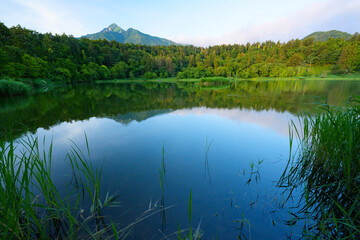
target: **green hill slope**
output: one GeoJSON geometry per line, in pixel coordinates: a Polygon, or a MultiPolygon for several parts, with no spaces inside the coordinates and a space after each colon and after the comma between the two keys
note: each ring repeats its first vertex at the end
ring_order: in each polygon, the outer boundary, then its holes
{"type": "Polygon", "coordinates": [[[111,24],[110,26],[97,33],[91,34],[86,35],[81,37],[92,39],[90,40],[106,39],[110,41],[114,40],[121,43],[130,43],[155,46],[156,45],[165,45],[163,46],[177,45],[176,43],[167,39],[153,36],[143,33],[135,29],[131,28],[125,30],[121,28],[115,24],[111,24]]]}
{"type": "Polygon", "coordinates": [[[342,38],[346,39],[350,39],[352,35],[348,33],[335,30],[330,30],[332,31],[327,31],[321,32],[323,31],[315,32],[305,37],[303,40],[308,38],[313,37],[316,43],[317,42],[322,42],[326,41],[330,38],[340,39],[342,38]]]}

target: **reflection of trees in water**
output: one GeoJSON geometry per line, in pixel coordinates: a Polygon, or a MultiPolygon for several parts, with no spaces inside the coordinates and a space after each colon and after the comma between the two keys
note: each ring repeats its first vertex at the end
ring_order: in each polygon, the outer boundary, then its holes
{"type": "Polygon", "coordinates": [[[170,109],[174,110],[179,109],[197,107],[222,108],[233,108],[248,109],[258,111],[271,109],[280,112],[288,111],[295,114],[299,112],[315,112],[315,107],[310,103],[325,101],[337,105],[345,101],[348,96],[359,94],[360,88],[358,82],[342,81],[249,81],[231,82],[227,88],[213,86],[209,88],[204,88],[200,84],[188,82],[168,83],[120,84],[106,84],[71,87],[27,97],[0,100],[0,125],[2,134],[5,134],[11,126],[15,135],[20,134],[24,131],[19,122],[34,131],[39,127],[48,128],[60,122],[87,119],[91,117],[101,117],[105,116],[121,119],[121,115],[127,115],[127,122],[132,119],[143,120],[158,113],[150,110],[161,110],[160,113],[166,112],[170,109]]]}

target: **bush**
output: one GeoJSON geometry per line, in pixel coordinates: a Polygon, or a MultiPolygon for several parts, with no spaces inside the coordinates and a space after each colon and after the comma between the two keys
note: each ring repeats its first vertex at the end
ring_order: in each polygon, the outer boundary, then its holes
{"type": "Polygon", "coordinates": [[[31,86],[21,82],[19,82],[12,80],[0,80],[0,97],[4,97],[20,95],[27,95],[30,91],[31,90],[31,86]]]}
{"type": "Polygon", "coordinates": [[[186,78],[186,77],[183,72],[178,72],[177,77],[177,79],[182,79],[186,78]]]}
{"type": "Polygon", "coordinates": [[[147,72],[142,76],[146,79],[152,79],[153,78],[153,74],[151,72],[147,72]]]}
{"type": "Polygon", "coordinates": [[[46,81],[43,79],[35,79],[32,83],[33,87],[35,88],[39,88],[44,87],[48,84],[47,81],[46,81]]]}

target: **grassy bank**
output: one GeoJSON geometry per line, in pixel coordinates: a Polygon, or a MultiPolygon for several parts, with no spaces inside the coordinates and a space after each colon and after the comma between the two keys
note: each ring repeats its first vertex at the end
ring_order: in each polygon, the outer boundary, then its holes
{"type": "Polygon", "coordinates": [[[328,75],[325,77],[316,77],[312,76],[308,77],[289,77],[283,78],[265,77],[251,78],[247,79],[243,78],[236,78],[233,80],[238,81],[250,80],[257,81],[284,81],[300,80],[313,81],[313,80],[317,81],[321,80],[322,81],[334,81],[349,80],[360,81],[360,75],[356,74],[350,74],[348,75],[328,75]]]}
{"type": "Polygon", "coordinates": [[[127,83],[125,84],[132,83],[141,83],[150,82],[155,83],[162,82],[167,83],[186,82],[199,82],[200,79],[185,79],[171,78],[167,78],[149,79],[144,79],[140,78],[138,79],[122,79],[104,80],[97,80],[96,82],[97,84],[106,83],[127,83]]]}
{"type": "Polygon", "coordinates": [[[199,81],[202,83],[228,83],[232,80],[230,78],[220,77],[209,77],[205,78],[201,78],[199,81]]]}
{"type": "Polygon", "coordinates": [[[38,79],[34,80],[28,79],[12,79],[8,78],[6,79],[0,79],[0,97],[7,97],[20,96],[29,95],[40,92],[48,91],[56,88],[68,86],[67,84],[63,83],[56,83],[49,80],[43,79],[38,79]]]}
{"type": "Polygon", "coordinates": [[[360,239],[360,236],[360,194],[360,112],[359,99],[351,101],[354,106],[343,108],[332,107],[325,105],[321,107],[325,112],[314,117],[309,116],[305,116],[300,129],[297,129],[293,123],[293,131],[300,140],[299,148],[299,152],[293,155],[289,162],[284,174],[279,182],[279,186],[287,189],[290,193],[289,198],[294,190],[300,189],[301,193],[300,210],[294,214],[297,216],[303,215],[309,220],[304,233],[309,238],[360,239]]]}
{"type": "MultiPolygon", "coordinates": [[[[138,83],[144,83],[148,82],[153,83],[174,83],[181,82],[190,83],[213,84],[219,84],[217,83],[226,84],[231,82],[252,81],[292,81],[297,80],[312,81],[314,80],[337,81],[345,80],[358,81],[360,80],[360,75],[330,75],[326,77],[305,77],[283,78],[272,78],[268,77],[256,78],[233,78],[219,77],[197,78],[187,78],[183,79],[173,78],[144,79],[124,79],[102,80],[98,80],[94,82],[98,84],[107,83],[117,83],[121,84],[138,83]]],[[[0,82],[0,97],[8,97],[32,94],[37,92],[48,91],[55,88],[64,87],[69,85],[65,83],[56,83],[49,80],[40,79],[34,80],[22,79],[18,80],[8,79],[2,79],[0,82]]]]}
{"type": "Polygon", "coordinates": [[[173,83],[180,82],[222,82],[222,83],[238,81],[285,81],[304,80],[308,81],[319,80],[333,81],[340,80],[351,80],[360,81],[360,75],[329,75],[325,77],[298,77],[276,78],[269,77],[247,78],[233,78],[219,77],[197,78],[186,78],[182,79],[174,78],[168,78],[146,79],[124,79],[102,80],[97,80],[96,82],[97,84],[106,83],[134,83],[157,82],[173,83]]]}
{"type": "Polygon", "coordinates": [[[9,97],[14,96],[25,95],[29,94],[32,88],[31,86],[22,82],[20,82],[12,80],[0,80],[0,97],[9,97]]]}

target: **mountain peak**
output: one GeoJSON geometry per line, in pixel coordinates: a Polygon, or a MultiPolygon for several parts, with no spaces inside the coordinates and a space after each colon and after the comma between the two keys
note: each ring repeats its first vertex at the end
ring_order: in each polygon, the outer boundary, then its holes
{"type": "Polygon", "coordinates": [[[108,26],[110,28],[114,28],[119,27],[116,23],[113,23],[108,26]]]}
{"type": "Polygon", "coordinates": [[[128,43],[148,45],[162,45],[167,46],[172,45],[176,45],[176,43],[166,39],[153,36],[143,33],[133,28],[129,28],[128,30],[124,30],[117,25],[118,24],[113,23],[101,31],[97,33],[92,34],[88,34],[82,37],[88,38],[92,40],[102,39],[106,39],[110,41],[114,40],[121,43],[128,43]]]}
{"type": "Polygon", "coordinates": [[[130,28],[126,31],[131,32],[141,32],[139,30],[132,28],[130,28]]]}
{"type": "Polygon", "coordinates": [[[124,32],[124,30],[116,24],[114,23],[112,23],[112,24],[108,26],[109,27],[103,29],[101,32],[116,32],[120,33],[124,32]]]}

